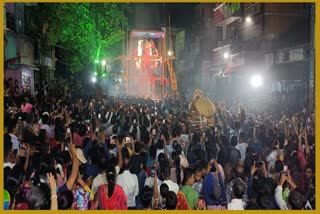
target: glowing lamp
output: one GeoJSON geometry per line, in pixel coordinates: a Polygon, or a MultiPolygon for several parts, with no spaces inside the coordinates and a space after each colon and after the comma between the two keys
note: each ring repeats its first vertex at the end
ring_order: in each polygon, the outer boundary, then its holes
{"type": "Polygon", "coordinates": [[[248,23],[252,23],[252,18],[249,16],[248,15],[245,19],[245,22],[248,23]]]}
{"type": "Polygon", "coordinates": [[[262,86],[263,82],[263,78],[259,75],[253,75],[250,80],[250,83],[253,88],[257,88],[262,86]]]}
{"type": "Polygon", "coordinates": [[[175,53],[171,50],[168,51],[168,56],[173,56],[174,54],[175,53]]]}
{"type": "Polygon", "coordinates": [[[224,56],[224,59],[228,59],[229,57],[229,53],[227,52],[225,52],[223,56],[224,56]]]}

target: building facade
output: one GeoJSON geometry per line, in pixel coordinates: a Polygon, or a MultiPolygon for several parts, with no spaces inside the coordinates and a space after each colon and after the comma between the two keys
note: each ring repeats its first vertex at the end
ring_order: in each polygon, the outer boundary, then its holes
{"type": "Polygon", "coordinates": [[[293,4],[271,3],[246,3],[240,4],[238,9],[231,11],[229,3],[217,4],[211,8],[214,19],[214,23],[211,29],[215,29],[216,35],[215,39],[219,42],[213,41],[215,46],[212,50],[211,58],[202,64],[203,90],[212,90],[217,94],[217,99],[230,96],[237,97],[241,97],[247,95],[252,92],[252,88],[247,86],[251,76],[258,73],[264,78],[264,92],[260,91],[259,97],[269,96],[273,93],[293,93],[300,94],[297,103],[302,104],[305,102],[303,97],[309,90],[309,80],[311,77],[310,70],[315,69],[309,66],[314,57],[310,53],[313,49],[313,45],[311,42],[311,12],[312,4],[307,4],[297,3],[293,4]],[[207,82],[212,83],[213,87],[209,87],[207,82]],[[237,90],[240,86],[243,90],[237,90]]]}
{"type": "Polygon", "coordinates": [[[38,5],[36,4],[10,3],[5,3],[5,24],[4,28],[5,30],[4,65],[5,77],[6,79],[11,78],[18,80],[20,89],[20,92],[25,91],[29,91],[34,95],[42,80],[51,80],[54,76],[55,64],[54,49],[42,48],[48,50],[49,55],[45,51],[40,51],[41,45],[38,30],[40,27],[33,21],[37,19],[32,15],[32,9],[38,5]],[[48,69],[43,69],[43,67],[50,68],[48,69]]]}

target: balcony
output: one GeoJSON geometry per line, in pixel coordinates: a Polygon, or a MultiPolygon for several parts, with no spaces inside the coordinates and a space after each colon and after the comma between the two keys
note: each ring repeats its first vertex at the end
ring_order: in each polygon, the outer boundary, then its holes
{"type": "Polygon", "coordinates": [[[240,66],[245,65],[246,61],[246,57],[248,53],[244,52],[238,52],[240,53],[231,54],[226,60],[224,57],[222,53],[216,53],[213,58],[213,65],[220,67],[229,66],[240,66]]]}
{"type": "Polygon", "coordinates": [[[307,45],[303,45],[301,46],[300,46],[284,49],[279,50],[274,53],[265,53],[264,57],[265,63],[265,64],[269,65],[278,64],[283,64],[297,62],[307,61],[310,57],[310,47],[307,45]]]}
{"type": "Polygon", "coordinates": [[[212,63],[214,67],[222,69],[228,67],[228,68],[239,67],[249,65],[255,65],[261,63],[264,59],[260,51],[242,51],[230,54],[227,59],[224,57],[224,53],[220,51],[216,52],[214,52],[212,63]]]}
{"type": "Polygon", "coordinates": [[[252,17],[256,15],[261,12],[262,12],[262,3],[244,3],[244,7],[243,14],[244,17],[250,16],[252,17]]]}
{"type": "Polygon", "coordinates": [[[217,6],[214,10],[213,8],[215,25],[221,27],[229,24],[241,18],[241,9],[238,10],[232,13],[230,9],[227,5],[226,3],[222,3],[217,6]]]}
{"type": "Polygon", "coordinates": [[[28,37],[21,35],[20,34],[17,38],[17,51],[19,54],[20,63],[22,64],[31,65],[29,66],[34,66],[33,61],[34,63],[33,51],[33,47],[32,42],[28,37]]]}

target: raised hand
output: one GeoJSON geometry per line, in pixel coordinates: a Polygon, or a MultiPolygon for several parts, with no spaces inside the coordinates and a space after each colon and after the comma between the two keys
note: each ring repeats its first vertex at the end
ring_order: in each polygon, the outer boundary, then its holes
{"type": "Polygon", "coordinates": [[[51,174],[53,173],[47,173],[47,177],[49,182],[49,186],[51,191],[51,194],[55,193],[56,189],[56,182],[54,177],[55,176],[51,174]]]}

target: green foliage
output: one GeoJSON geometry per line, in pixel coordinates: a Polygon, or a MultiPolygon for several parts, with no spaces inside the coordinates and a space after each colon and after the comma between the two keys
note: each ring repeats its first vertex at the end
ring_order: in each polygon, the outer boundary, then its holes
{"type": "Polygon", "coordinates": [[[236,12],[240,9],[240,3],[236,2],[234,3],[226,3],[226,4],[229,9],[231,13],[232,14],[236,12]]]}
{"type": "Polygon", "coordinates": [[[126,28],[128,22],[125,13],[128,6],[126,3],[46,3],[41,5],[40,17],[43,23],[48,23],[48,29],[45,36],[48,42],[53,45],[58,44],[66,48],[66,52],[64,56],[72,72],[76,72],[94,63],[100,42],[101,44],[101,53],[100,57],[105,57],[109,49],[120,42],[125,34],[126,28]]]}

